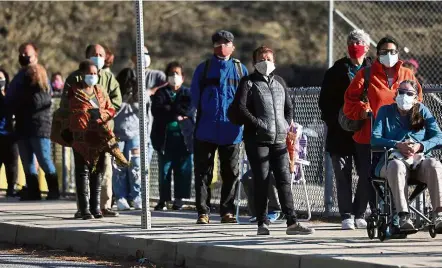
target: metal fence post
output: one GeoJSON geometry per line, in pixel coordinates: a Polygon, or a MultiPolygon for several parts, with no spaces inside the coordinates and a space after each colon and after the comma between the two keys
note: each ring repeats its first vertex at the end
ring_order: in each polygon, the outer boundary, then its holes
{"type": "MultiPolygon", "coordinates": [[[[333,172],[331,160],[330,155],[325,151],[325,147],[326,141],[325,143],[327,132],[327,128],[324,124],[324,160],[325,176],[324,197],[325,215],[328,216],[331,212],[333,205],[333,172]]],[[[329,13],[328,36],[328,64],[329,68],[333,66],[333,22],[334,4],[334,0],[329,0],[329,13]]]]}
{"type": "Polygon", "coordinates": [[[141,176],[142,209],[141,228],[144,229],[151,229],[151,216],[149,208],[149,188],[148,165],[148,123],[148,114],[150,107],[146,106],[148,98],[145,88],[146,83],[144,55],[144,35],[143,12],[143,0],[135,0],[136,26],[137,64],[137,75],[139,99],[140,138],[141,176]]]}

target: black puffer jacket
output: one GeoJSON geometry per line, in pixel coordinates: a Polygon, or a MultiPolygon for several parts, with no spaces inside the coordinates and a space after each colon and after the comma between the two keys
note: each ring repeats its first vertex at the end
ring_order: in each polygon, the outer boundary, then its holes
{"type": "Polygon", "coordinates": [[[32,86],[25,82],[26,89],[24,90],[25,94],[20,97],[18,101],[20,108],[16,109],[15,115],[16,117],[16,133],[19,139],[34,137],[45,138],[50,138],[52,120],[51,109],[51,94],[44,92],[37,86],[32,86]]]}
{"type": "Polygon", "coordinates": [[[267,79],[256,71],[250,75],[242,79],[234,100],[238,105],[238,111],[240,120],[244,125],[244,141],[251,141],[266,144],[278,144],[286,142],[287,131],[290,123],[293,117],[293,109],[290,97],[286,89],[286,85],[284,81],[281,77],[274,75],[270,75],[267,79]]]}
{"type": "MultiPolygon", "coordinates": [[[[326,71],[322,85],[318,104],[321,111],[321,117],[327,126],[326,151],[332,154],[345,155],[350,155],[354,153],[354,149],[353,132],[348,132],[342,129],[338,121],[339,110],[340,110],[344,103],[344,94],[351,81],[351,77],[349,74],[349,67],[352,63],[347,56],[336,61],[332,67],[326,71]]],[[[366,58],[361,66],[364,67],[371,62],[371,58],[366,58]]]]}

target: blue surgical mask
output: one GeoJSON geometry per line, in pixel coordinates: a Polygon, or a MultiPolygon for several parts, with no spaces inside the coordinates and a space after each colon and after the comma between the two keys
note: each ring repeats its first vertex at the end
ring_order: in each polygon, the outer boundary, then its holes
{"type": "Polygon", "coordinates": [[[90,59],[98,69],[102,69],[104,65],[105,61],[104,57],[91,57],[90,59]]]}
{"type": "Polygon", "coordinates": [[[89,86],[93,86],[97,84],[98,82],[98,75],[85,75],[84,79],[85,83],[89,86]]]}

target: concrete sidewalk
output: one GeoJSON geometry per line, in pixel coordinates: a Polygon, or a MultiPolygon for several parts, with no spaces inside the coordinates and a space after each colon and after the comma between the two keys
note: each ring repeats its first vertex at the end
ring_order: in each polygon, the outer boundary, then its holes
{"type": "Polygon", "coordinates": [[[440,237],[432,240],[427,232],[421,232],[404,240],[389,240],[382,243],[377,240],[368,240],[365,230],[341,231],[338,224],[312,223],[316,230],[313,236],[286,236],[284,223],[271,225],[271,237],[256,236],[256,225],[219,225],[219,217],[213,217],[211,224],[203,226],[194,224],[196,219],[196,212],[152,212],[152,230],[146,231],[140,229],[140,211],[123,212],[119,218],[86,221],[73,219],[75,208],[75,202],[61,201],[22,202],[0,199],[0,241],[21,244],[41,244],[60,249],[71,249],[78,252],[122,256],[135,256],[137,249],[143,252],[145,257],[162,267],[278,267],[305,268],[322,267],[333,268],[356,267],[360,268],[377,267],[442,267],[442,245],[440,237]]]}

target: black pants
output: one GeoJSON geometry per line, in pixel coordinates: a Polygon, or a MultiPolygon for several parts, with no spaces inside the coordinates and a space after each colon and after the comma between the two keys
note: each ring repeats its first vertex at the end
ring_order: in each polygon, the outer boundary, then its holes
{"type": "Polygon", "coordinates": [[[74,151],[75,171],[75,179],[77,194],[78,205],[82,215],[92,213],[93,215],[100,214],[100,205],[101,183],[102,178],[104,170],[104,153],[102,153],[94,171],[91,166],[87,164],[82,155],[74,151]],[[88,192],[88,187],[89,189],[89,195],[88,192]]]}
{"type": "Polygon", "coordinates": [[[214,159],[215,153],[218,148],[222,181],[220,208],[220,214],[223,216],[229,213],[234,214],[234,201],[237,183],[239,175],[239,161],[240,145],[219,145],[202,141],[195,140],[194,149],[194,167],[195,181],[196,203],[198,214],[210,214],[210,207],[208,206],[210,193],[209,187],[211,183],[213,175],[214,159]]]}
{"type": "Polygon", "coordinates": [[[9,136],[0,136],[0,169],[3,163],[5,167],[5,171],[8,187],[8,193],[14,193],[14,187],[17,182],[18,172],[18,147],[16,142],[14,138],[9,136]]]}
{"type": "Polygon", "coordinates": [[[342,220],[351,218],[351,214],[355,215],[355,218],[363,218],[367,207],[367,203],[369,203],[371,208],[374,208],[374,203],[375,195],[374,190],[369,180],[371,167],[370,149],[370,145],[366,144],[355,144],[355,152],[351,155],[345,155],[331,154],[337,189],[337,195],[339,211],[342,220]],[[357,173],[359,178],[353,202],[352,201],[352,180],[353,158],[355,163],[357,173]]]}
{"type": "Polygon", "coordinates": [[[286,144],[274,144],[270,145],[264,144],[257,144],[253,142],[246,142],[245,147],[246,151],[252,171],[254,175],[256,216],[259,225],[264,223],[269,224],[267,217],[267,211],[268,189],[270,186],[270,170],[272,170],[274,175],[280,203],[282,211],[287,217],[287,225],[289,226],[296,223],[296,213],[294,209],[293,197],[291,189],[291,179],[289,167],[289,158],[286,144]]]}

